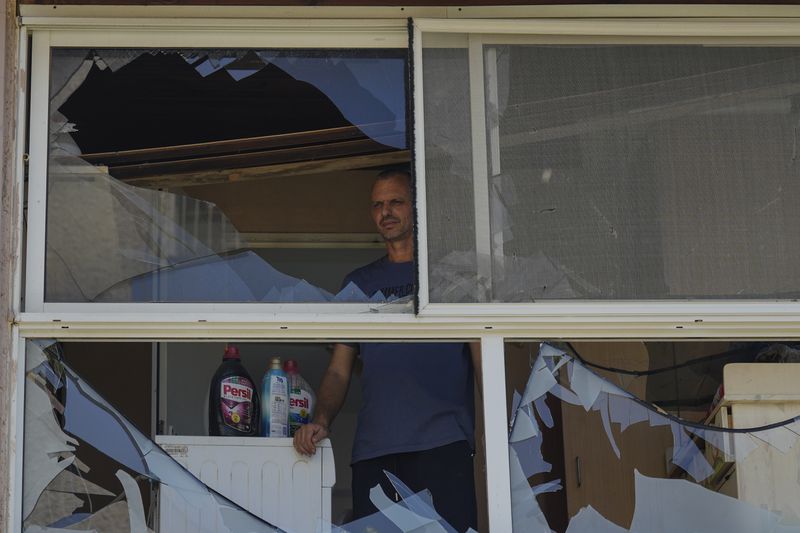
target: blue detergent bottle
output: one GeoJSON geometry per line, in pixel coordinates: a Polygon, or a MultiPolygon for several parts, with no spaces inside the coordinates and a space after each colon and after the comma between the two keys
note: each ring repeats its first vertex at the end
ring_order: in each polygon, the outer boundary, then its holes
{"type": "Polygon", "coordinates": [[[271,361],[270,369],[263,376],[261,387],[262,393],[261,397],[262,407],[261,412],[262,416],[261,435],[267,437],[289,437],[289,423],[288,419],[289,407],[289,388],[287,374],[282,368],[280,357],[274,357],[271,361]]]}

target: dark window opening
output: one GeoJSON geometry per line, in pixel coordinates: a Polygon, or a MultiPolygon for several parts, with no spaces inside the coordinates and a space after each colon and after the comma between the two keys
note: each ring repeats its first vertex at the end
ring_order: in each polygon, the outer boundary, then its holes
{"type": "Polygon", "coordinates": [[[171,50],[54,49],[51,70],[51,106],[47,228],[46,302],[369,302],[381,304],[398,299],[386,294],[365,294],[357,287],[340,286],[347,273],[384,255],[383,243],[368,213],[370,188],[375,177],[383,168],[408,165],[410,158],[406,136],[406,50],[171,50]]]}

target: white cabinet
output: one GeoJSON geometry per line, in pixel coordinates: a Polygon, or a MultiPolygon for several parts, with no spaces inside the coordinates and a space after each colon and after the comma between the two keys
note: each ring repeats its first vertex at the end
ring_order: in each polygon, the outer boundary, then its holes
{"type": "MultiPolygon", "coordinates": [[[[724,369],[724,384],[725,394],[722,403],[723,409],[728,409],[732,426],[737,428],[762,426],[795,417],[800,413],[800,363],[740,363],[726,365],[724,369]]],[[[761,434],[761,438],[774,443],[768,446],[763,444],[746,454],[739,450],[735,467],[736,493],[739,499],[789,517],[800,517],[800,484],[797,479],[800,474],[800,447],[797,443],[797,422],[785,429],[777,429],[770,433],[761,434]]]]}
{"type": "MultiPolygon", "coordinates": [[[[331,489],[335,482],[333,451],[329,439],[318,444],[318,452],[310,459],[299,454],[294,450],[291,438],[157,436],[156,441],[169,454],[207,485],[252,513],[289,532],[313,532],[330,525],[331,519],[331,489]]],[[[162,487],[159,500],[160,531],[171,533],[217,532],[215,518],[204,516],[209,510],[188,508],[185,500],[168,487],[162,487]]]]}

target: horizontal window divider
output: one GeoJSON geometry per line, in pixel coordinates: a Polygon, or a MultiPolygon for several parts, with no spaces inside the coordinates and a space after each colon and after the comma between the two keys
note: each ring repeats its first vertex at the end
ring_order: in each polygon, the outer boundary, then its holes
{"type": "Polygon", "coordinates": [[[727,17],[739,18],[762,17],[800,17],[800,6],[793,5],[725,4],[699,4],[691,5],[685,4],[576,4],[477,6],[305,6],[185,5],[46,5],[23,4],[18,7],[24,21],[34,18],[60,19],[69,18],[165,18],[188,17],[199,19],[230,18],[295,18],[302,17],[326,19],[331,18],[400,18],[413,17],[462,19],[481,18],[491,19],[516,17],[525,18],[626,18],[631,19],[654,17],[727,17]]]}
{"type": "Polygon", "coordinates": [[[744,312],[646,313],[599,311],[592,314],[575,307],[573,311],[556,314],[489,316],[460,314],[415,316],[408,314],[369,313],[365,314],[320,313],[316,314],[260,313],[95,313],[23,313],[17,323],[22,334],[28,337],[46,337],[80,339],[260,339],[291,340],[305,339],[328,340],[379,339],[390,340],[433,339],[438,340],[473,339],[488,335],[501,335],[507,338],[550,339],[709,339],[716,338],[737,339],[800,338],[800,312],[749,314],[744,312]]]}
{"type": "Polygon", "coordinates": [[[208,19],[181,18],[169,19],[68,19],[30,18],[23,21],[30,30],[51,30],[51,46],[161,48],[407,48],[407,23],[406,19],[374,19],[362,20],[340,19],[208,19]]]}
{"type": "Polygon", "coordinates": [[[706,317],[730,318],[737,317],[748,320],[800,319],[800,301],[756,300],[679,300],[667,301],[663,300],[615,301],[582,301],[578,300],[558,301],[552,300],[534,303],[430,303],[418,313],[423,317],[461,316],[466,317],[478,316],[495,318],[506,317],[551,318],[561,316],[576,318],[603,317],[610,319],[617,317],[636,317],[642,320],[662,320],[666,318],[702,319],[706,317]]]}
{"type": "MultiPolygon", "coordinates": [[[[608,36],[633,37],[652,37],[713,38],[729,38],[733,41],[751,37],[762,38],[800,37],[800,18],[704,18],[690,19],[677,17],[653,19],[620,18],[598,19],[473,19],[415,19],[415,24],[424,32],[520,35],[544,35],[551,36],[568,35],[597,37],[608,36]]],[[[690,44],[692,40],[684,40],[684,44],[690,44]]]]}
{"type": "Polygon", "coordinates": [[[254,29],[286,33],[293,32],[312,32],[332,30],[342,33],[374,31],[378,29],[386,29],[407,30],[407,22],[405,18],[370,19],[366,22],[359,18],[334,18],[330,19],[304,18],[216,18],[212,19],[189,17],[127,18],[109,17],[105,18],[91,17],[24,17],[22,23],[30,29],[48,29],[62,31],[70,30],[88,32],[97,30],[129,28],[155,32],[168,29],[179,28],[190,30],[248,31],[254,29]]]}
{"type": "MultiPolygon", "coordinates": [[[[79,19],[91,21],[99,19],[141,19],[190,18],[198,20],[257,19],[295,19],[299,18],[332,19],[371,19],[396,18],[404,20],[408,17],[447,17],[451,11],[447,6],[405,6],[401,5],[381,6],[354,5],[346,6],[298,5],[269,6],[265,5],[152,5],[63,5],[45,5],[23,4],[18,7],[24,23],[31,21],[44,19],[51,20],[53,25],[67,24],[70,20],[79,19]]],[[[789,10],[777,10],[768,11],[776,16],[788,16],[789,10]]]]}
{"type": "Polygon", "coordinates": [[[447,17],[464,19],[477,18],[491,19],[517,17],[540,18],[621,18],[632,19],[654,17],[732,17],[739,18],[762,17],[800,17],[800,6],[793,5],[723,4],[666,4],[662,3],[646,4],[627,4],[560,4],[542,5],[464,6],[447,8],[447,17]]]}
{"type": "Polygon", "coordinates": [[[69,29],[60,28],[52,29],[51,46],[78,47],[148,48],[234,48],[251,49],[290,48],[299,49],[322,48],[407,48],[407,28],[396,24],[373,25],[362,22],[357,27],[343,21],[341,25],[318,26],[301,24],[291,25],[276,23],[260,25],[258,20],[238,26],[222,26],[215,24],[196,26],[175,21],[175,26],[152,26],[146,21],[139,21],[139,26],[89,28],[77,26],[69,29]]]}

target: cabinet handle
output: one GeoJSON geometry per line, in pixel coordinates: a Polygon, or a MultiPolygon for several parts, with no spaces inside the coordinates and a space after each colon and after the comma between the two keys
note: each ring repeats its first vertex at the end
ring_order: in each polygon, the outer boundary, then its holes
{"type": "Polygon", "coordinates": [[[580,457],[576,456],[575,460],[576,474],[576,485],[577,487],[581,487],[582,483],[582,462],[580,457]]]}

